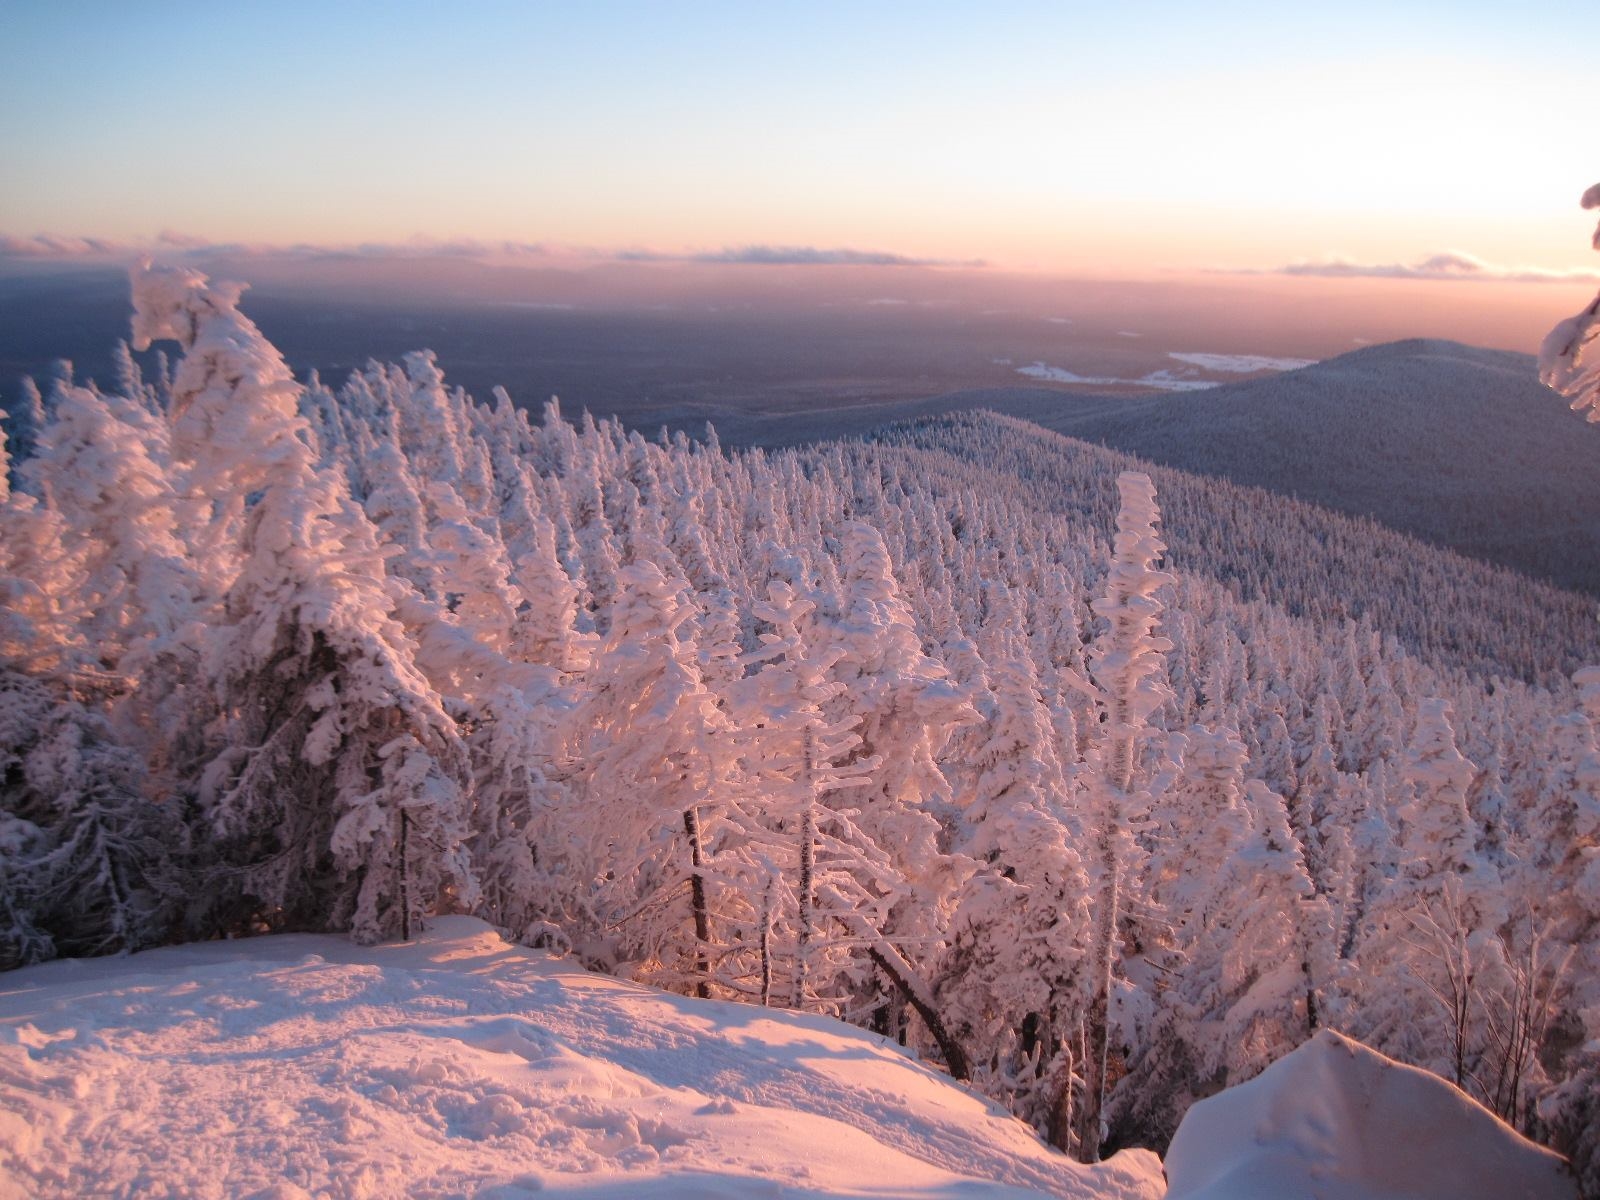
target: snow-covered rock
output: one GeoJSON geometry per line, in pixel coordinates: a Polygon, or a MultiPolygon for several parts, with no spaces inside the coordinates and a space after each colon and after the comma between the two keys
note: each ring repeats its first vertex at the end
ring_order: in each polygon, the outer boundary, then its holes
{"type": "Polygon", "coordinates": [[[1195,1104],[1183,1119],[1166,1158],[1170,1200],[1282,1200],[1293,1196],[1326,1200],[1575,1200],[1578,1191],[1562,1158],[1520,1136],[1479,1105],[1437,1076],[1393,1061],[1335,1032],[1324,1031],[1247,1083],[1195,1104]]]}
{"type": "Polygon", "coordinates": [[[0,978],[0,1199],[90,1196],[332,1198],[569,1195],[622,1198],[763,1197],[1086,1198],[1152,1200],[1163,1191],[1159,1161],[1149,1152],[1127,1152],[1096,1168],[1076,1165],[1042,1145],[1026,1126],[875,1036],[828,1019],[676,996],[600,976],[502,941],[486,924],[448,917],[414,943],[360,947],[339,936],[289,935],[161,949],[115,959],[56,961],[0,978]]]}

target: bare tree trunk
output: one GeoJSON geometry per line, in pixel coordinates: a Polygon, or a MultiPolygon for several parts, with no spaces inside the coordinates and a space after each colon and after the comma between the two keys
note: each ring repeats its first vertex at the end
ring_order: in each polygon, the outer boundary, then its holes
{"type": "Polygon", "coordinates": [[[701,998],[710,998],[709,970],[709,954],[710,932],[705,881],[702,869],[704,865],[702,843],[697,809],[691,807],[683,812],[683,824],[690,848],[693,871],[690,876],[692,909],[696,941],[695,970],[699,977],[696,987],[696,995],[701,998]]]}
{"type": "Polygon", "coordinates": [[[933,1037],[953,1078],[964,1081],[971,1079],[970,1066],[962,1047],[949,1032],[924,985],[910,964],[880,936],[869,948],[869,956],[918,1014],[933,1037]]]}
{"type": "Polygon", "coordinates": [[[1092,988],[1086,1035],[1084,1070],[1085,1085],[1083,1103],[1078,1115],[1078,1147],[1080,1162],[1098,1162],[1099,1158],[1109,1052],[1109,1002],[1114,972],[1119,914],[1121,861],[1117,851],[1116,826],[1120,806],[1113,801],[1108,804],[1097,846],[1102,872],[1101,891],[1091,958],[1092,988]]]}
{"type": "Polygon", "coordinates": [[[800,866],[796,960],[791,1006],[797,1009],[804,1006],[806,988],[809,981],[811,943],[813,935],[815,900],[816,791],[813,770],[813,731],[808,725],[804,734],[804,754],[802,780],[807,792],[806,805],[802,819],[800,835],[800,866]]]}
{"type": "Polygon", "coordinates": [[[769,874],[764,891],[761,918],[760,945],[760,1002],[763,1007],[770,1007],[773,978],[771,945],[774,880],[769,874]]]}
{"type": "Polygon", "coordinates": [[[401,926],[402,940],[409,943],[411,936],[411,919],[409,885],[409,856],[408,852],[409,830],[409,818],[405,807],[400,808],[399,867],[399,904],[401,912],[401,926]]]}

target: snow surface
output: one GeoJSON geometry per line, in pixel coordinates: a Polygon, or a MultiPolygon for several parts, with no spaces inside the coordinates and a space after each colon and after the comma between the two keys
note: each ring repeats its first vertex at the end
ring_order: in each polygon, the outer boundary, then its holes
{"type": "Polygon", "coordinates": [[[1016,373],[1032,378],[1050,382],[1084,386],[1137,386],[1169,391],[1196,391],[1217,387],[1218,383],[1176,376],[1168,370],[1157,370],[1137,379],[1085,376],[1041,362],[1036,362],[1028,366],[1016,368],[1016,373]]]}
{"type": "Polygon", "coordinates": [[[679,997],[601,976],[502,941],[485,923],[448,917],[414,943],[360,947],[339,936],[290,935],[160,949],[125,958],[56,961],[0,978],[0,1197],[255,1197],[259,1200],[474,1195],[506,1200],[540,1194],[666,1199],[694,1197],[1155,1198],[1163,1191],[1160,1162],[1149,1152],[1128,1151],[1097,1167],[1078,1166],[1043,1146],[1023,1124],[911,1059],[899,1046],[826,1018],[679,997]]]}
{"type": "Polygon", "coordinates": [[[1168,357],[1183,363],[1219,373],[1247,374],[1266,371],[1284,371],[1297,369],[1312,365],[1316,360],[1299,358],[1241,354],[1226,354],[1191,352],[1169,352],[1168,357]]]}
{"type": "MultiPolygon", "coordinates": [[[[1220,386],[1219,382],[1196,378],[1193,371],[1178,373],[1163,369],[1152,371],[1136,379],[1099,376],[1085,376],[1040,361],[1027,366],[1016,368],[1018,374],[1048,382],[1085,386],[1134,386],[1174,392],[1200,391],[1220,386]]],[[[1312,365],[1315,360],[1257,355],[1190,352],[1169,352],[1167,357],[1189,367],[1219,374],[1245,374],[1288,371],[1312,365]]],[[[1141,335],[1124,331],[1121,336],[1136,337],[1141,335]]]]}
{"type": "Polygon", "coordinates": [[[1067,370],[1037,361],[1031,365],[1016,368],[1016,374],[1051,382],[1087,385],[1104,385],[1125,383],[1130,381],[1109,377],[1082,376],[1067,370]]]}
{"type": "Polygon", "coordinates": [[[1399,1063],[1331,1031],[1324,1031],[1247,1083],[1195,1104],[1186,1114],[1167,1154],[1168,1200],[1274,1200],[1310,1196],[1324,1200],[1576,1200],[1577,1188],[1561,1157],[1522,1138],[1465,1095],[1434,1075],[1399,1063]]]}

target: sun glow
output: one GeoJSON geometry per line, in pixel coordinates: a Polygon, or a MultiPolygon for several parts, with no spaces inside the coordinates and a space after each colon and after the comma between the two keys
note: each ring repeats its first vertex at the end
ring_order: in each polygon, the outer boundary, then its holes
{"type": "Polygon", "coordinates": [[[1486,7],[1394,14],[1373,5],[1320,18],[1238,5],[1205,16],[1171,4],[1122,15],[1073,6],[1018,5],[979,20],[960,9],[820,6],[802,26],[781,14],[603,5],[577,12],[489,4],[465,22],[416,4],[374,23],[358,10],[221,11],[184,4],[83,14],[70,6],[13,11],[10,43],[20,51],[1,86],[0,143],[9,164],[4,232],[144,236],[172,228],[218,241],[345,242],[464,237],[679,252],[746,244],[845,247],[1061,272],[1133,275],[1224,267],[1261,269],[1334,255],[1403,262],[1453,248],[1506,265],[1574,266],[1571,203],[1593,167],[1574,163],[1559,113],[1581,110],[1590,70],[1560,31],[1571,12],[1524,15],[1514,27],[1486,7]],[[60,87],[61,61],[74,62],[73,87],[60,87]]]}

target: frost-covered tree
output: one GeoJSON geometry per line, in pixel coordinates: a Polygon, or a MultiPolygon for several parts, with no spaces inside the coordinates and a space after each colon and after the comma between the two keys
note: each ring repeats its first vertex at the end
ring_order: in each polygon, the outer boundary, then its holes
{"type": "Polygon", "coordinates": [[[6,435],[12,473],[33,455],[39,434],[46,422],[43,398],[36,381],[30,376],[24,376],[20,383],[18,396],[7,403],[5,420],[0,431],[6,435]]]}
{"type": "Polygon", "coordinates": [[[1465,799],[1476,769],[1459,751],[1448,702],[1435,696],[1422,702],[1414,735],[1401,768],[1400,836],[1396,872],[1376,901],[1357,957],[1365,974],[1382,982],[1363,1008],[1368,1038],[1414,1061],[1422,1061],[1460,1086],[1468,1087],[1480,1053],[1484,994],[1505,984],[1508,966],[1498,932],[1509,916],[1507,899],[1488,865],[1478,853],[1465,799]]]}
{"type": "Polygon", "coordinates": [[[700,674],[692,628],[694,609],[682,600],[683,580],[668,579],[653,562],[638,562],[618,570],[608,634],[597,656],[588,698],[575,715],[589,792],[590,876],[602,882],[604,919],[620,931],[619,953],[652,978],[711,995],[715,909],[722,898],[712,877],[721,822],[730,812],[733,757],[728,722],[700,674]]]}
{"type": "Polygon", "coordinates": [[[230,566],[223,619],[208,639],[203,666],[225,718],[194,779],[219,870],[213,878],[225,923],[300,928],[349,928],[364,941],[409,932],[419,917],[441,904],[472,902],[474,885],[464,851],[466,760],[455,726],[410,661],[409,644],[393,619],[377,535],[336,474],[319,470],[297,409],[299,390],[278,353],[237,309],[238,287],[212,286],[198,271],[145,268],[134,273],[135,343],[142,350],[154,339],[175,339],[185,351],[172,382],[173,453],[186,464],[186,485],[211,502],[211,523],[202,547],[230,566]]]}
{"type": "Polygon", "coordinates": [[[1125,471],[1116,479],[1120,498],[1112,560],[1103,595],[1092,606],[1105,625],[1090,649],[1089,664],[1099,695],[1101,725],[1095,752],[1097,757],[1094,933],[1090,951],[1084,1094],[1078,1118],[1078,1154],[1085,1161],[1098,1161],[1111,1064],[1111,1005],[1119,959],[1124,876],[1133,852],[1132,824],[1137,744],[1150,717],[1170,697],[1162,656],[1171,643],[1154,632],[1163,607],[1156,593],[1174,577],[1156,566],[1165,548],[1156,531],[1160,515],[1149,476],[1125,471]]]}
{"type": "Polygon", "coordinates": [[[971,1047],[988,1047],[987,1057],[976,1063],[989,1090],[1012,1096],[1013,1109],[1064,1145],[1068,1135],[1082,1016],[1083,968],[1089,925],[1087,878],[1064,815],[1073,798],[1053,748],[1054,730],[1039,690],[1019,612],[1006,594],[997,590],[996,603],[1009,610],[982,705],[985,722],[974,732],[966,765],[976,773],[970,791],[964,792],[956,851],[975,862],[958,895],[945,959],[939,966],[939,996],[955,1035],[971,1047]]]}
{"type": "Polygon", "coordinates": [[[31,677],[0,661],[0,850],[0,970],[55,955],[87,955],[140,948],[169,937],[182,887],[177,865],[183,839],[175,807],[149,801],[144,790],[145,765],[135,749],[120,744],[92,696],[79,695],[69,676],[31,677]]]}
{"type": "MultiPolygon", "coordinates": [[[[863,521],[848,521],[840,529],[845,570],[837,603],[822,621],[821,644],[835,660],[831,678],[844,686],[841,702],[860,717],[860,745],[846,765],[874,759],[865,784],[851,796],[861,809],[855,820],[868,839],[876,845],[893,848],[901,876],[898,895],[884,893],[887,914],[879,933],[910,946],[935,946],[943,911],[959,882],[958,868],[941,848],[937,806],[949,803],[950,785],[936,760],[950,732],[974,716],[965,696],[950,681],[943,665],[924,652],[911,608],[904,596],[882,533],[863,521]]],[[[921,1013],[926,1007],[927,984],[911,949],[912,960],[885,967],[887,994],[869,999],[885,1032],[900,1033],[901,1014],[908,1003],[921,1013]],[[903,976],[913,969],[918,977],[914,987],[903,976]]]]}
{"type": "Polygon", "coordinates": [[[753,614],[762,625],[759,648],[745,656],[745,663],[760,667],[733,687],[731,697],[744,783],[762,802],[765,832],[759,851],[772,894],[761,896],[764,976],[774,974],[780,994],[791,1007],[840,1012],[849,1004],[855,972],[851,946],[858,941],[859,925],[880,929],[885,913],[879,883],[891,874],[885,852],[870,843],[852,819],[848,798],[874,764],[869,761],[842,768],[860,742],[854,716],[830,725],[824,710],[844,689],[827,677],[836,652],[818,651],[812,618],[817,605],[803,594],[800,564],[777,557],[781,568],[768,583],[766,600],[754,603],[753,614]]]}
{"type": "Polygon", "coordinates": [[[62,385],[53,393],[52,419],[41,432],[26,471],[35,488],[63,517],[72,538],[83,547],[84,598],[90,612],[80,628],[105,668],[115,670],[132,643],[145,639],[160,644],[187,633],[203,599],[201,582],[193,569],[179,531],[180,509],[163,455],[164,434],[144,408],[88,388],[62,385]]]}
{"type": "MultiPolygon", "coordinates": [[[[168,936],[173,923],[183,838],[175,804],[151,800],[148,778],[157,748],[123,742],[107,713],[136,686],[120,669],[142,667],[150,693],[158,690],[151,658],[125,664],[122,654],[131,628],[170,633],[185,607],[155,584],[165,567],[182,568],[182,550],[174,544],[167,562],[150,563],[137,599],[128,595],[122,566],[137,574],[146,566],[135,546],[123,542],[144,535],[134,516],[124,517],[100,488],[124,486],[130,511],[160,492],[164,477],[141,458],[137,440],[94,395],[65,385],[57,419],[34,431],[44,455],[25,464],[38,496],[17,492],[0,496],[0,830],[0,966],[10,967],[58,954],[91,954],[139,948],[168,936]]],[[[156,505],[149,532],[154,552],[171,533],[156,505]]]]}
{"type": "MultiPolygon", "coordinates": [[[[1570,400],[1572,409],[1585,413],[1590,422],[1600,421],[1600,293],[1579,313],[1559,323],[1547,335],[1541,347],[1539,358],[1539,373],[1541,381],[1570,400]]],[[[1600,208],[1600,183],[1584,192],[1581,203],[1585,209],[1600,208]]],[[[1597,228],[1593,241],[1594,248],[1600,251],[1600,228],[1597,228]]]]}

